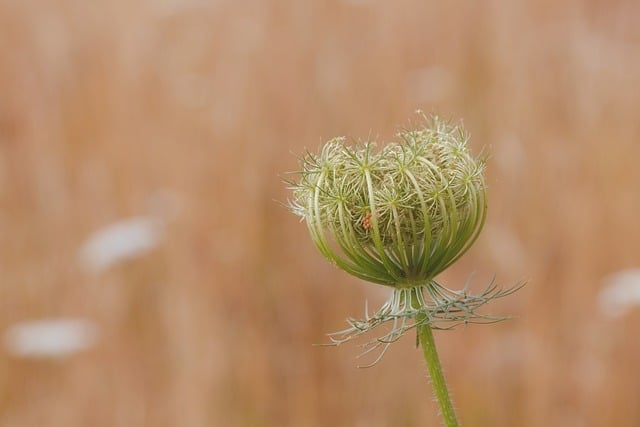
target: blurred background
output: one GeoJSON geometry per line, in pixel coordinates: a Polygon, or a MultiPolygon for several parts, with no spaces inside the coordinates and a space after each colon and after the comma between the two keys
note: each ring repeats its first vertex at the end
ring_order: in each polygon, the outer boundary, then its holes
{"type": "Polygon", "coordinates": [[[396,343],[374,369],[357,369],[358,345],[324,348],[325,334],[346,327],[345,319],[384,302],[389,290],[362,282],[330,266],[314,249],[304,225],[280,205],[289,196],[281,178],[298,167],[296,155],[336,135],[390,141],[398,130],[416,121],[416,108],[465,121],[473,152],[488,151],[489,214],[484,233],[469,253],[440,278],[451,288],[460,288],[474,272],[472,289],[480,289],[494,276],[505,287],[527,278],[527,288],[486,308],[487,314],[512,315],[510,320],[491,326],[474,325],[435,333],[445,371],[463,426],[640,426],[640,310],[634,309],[640,298],[640,167],[640,3],[635,1],[487,2],[397,0],[290,1],[118,0],[107,2],[2,0],[0,10],[0,426],[413,426],[440,425],[423,361],[411,335],[396,343]]]}

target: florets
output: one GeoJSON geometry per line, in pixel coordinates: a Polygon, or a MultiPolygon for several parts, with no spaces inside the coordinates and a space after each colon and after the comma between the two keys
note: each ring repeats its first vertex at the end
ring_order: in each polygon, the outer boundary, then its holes
{"type": "Polygon", "coordinates": [[[335,138],[327,142],[317,155],[307,154],[302,161],[301,180],[294,186],[292,210],[306,220],[314,243],[321,253],[340,268],[364,280],[395,287],[409,287],[427,283],[461,256],[478,236],[484,222],[486,210],[486,188],[483,177],[484,160],[470,155],[467,145],[468,140],[461,126],[434,117],[425,122],[420,129],[403,131],[398,134],[399,142],[391,142],[378,151],[371,141],[350,147],[343,138],[335,138]]]}
{"type": "Polygon", "coordinates": [[[451,290],[440,284],[435,277],[462,256],[476,240],[484,224],[487,208],[486,187],[483,176],[485,162],[483,158],[472,156],[468,148],[468,138],[460,124],[447,122],[437,117],[423,117],[422,125],[414,130],[405,130],[397,134],[398,140],[379,149],[370,141],[349,146],[344,137],[330,139],[316,155],[309,153],[302,158],[299,181],[290,183],[294,198],[289,203],[290,209],[305,221],[315,246],[334,265],[363,280],[392,287],[392,296],[377,312],[362,319],[349,319],[349,329],[330,335],[334,344],[340,344],[388,322],[393,325],[385,334],[367,343],[370,351],[383,346],[378,361],[389,345],[410,329],[427,324],[433,328],[449,328],[461,323],[497,321],[503,319],[480,314],[476,310],[493,299],[505,296],[520,288],[523,283],[505,290],[497,288],[493,281],[478,295],[468,294],[466,285],[461,291],[451,290]]]}

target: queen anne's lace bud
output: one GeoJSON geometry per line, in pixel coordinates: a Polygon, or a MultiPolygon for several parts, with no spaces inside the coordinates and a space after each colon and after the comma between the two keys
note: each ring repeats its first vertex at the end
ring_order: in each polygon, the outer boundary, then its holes
{"type": "Polygon", "coordinates": [[[317,155],[309,153],[303,158],[299,181],[292,183],[293,197],[289,207],[306,222],[315,246],[329,261],[358,278],[395,288],[392,298],[374,315],[363,320],[350,320],[350,328],[338,334],[337,344],[385,322],[394,321],[394,328],[388,334],[372,342],[374,347],[391,342],[416,325],[416,318],[437,327],[436,322],[467,322],[476,319],[497,320],[477,314],[475,309],[494,298],[506,295],[515,289],[499,290],[492,283],[481,295],[475,296],[447,289],[433,279],[464,254],[477,238],[483,226],[486,213],[486,188],[483,176],[485,161],[470,154],[467,144],[468,139],[461,125],[449,123],[437,117],[427,118],[418,130],[406,130],[398,134],[399,141],[390,143],[378,150],[371,141],[350,147],[342,136],[327,142],[317,155]]]}
{"type": "Polygon", "coordinates": [[[340,268],[364,280],[394,287],[410,287],[427,283],[459,258],[476,239],[484,223],[486,208],[486,189],[483,178],[484,160],[472,157],[468,150],[467,139],[461,126],[447,123],[436,117],[421,129],[398,133],[401,142],[392,142],[376,153],[374,143],[368,142],[353,148],[346,145],[344,138],[335,138],[326,143],[317,156],[309,154],[302,161],[302,179],[294,188],[293,210],[305,219],[314,243],[321,253],[340,268]]]}

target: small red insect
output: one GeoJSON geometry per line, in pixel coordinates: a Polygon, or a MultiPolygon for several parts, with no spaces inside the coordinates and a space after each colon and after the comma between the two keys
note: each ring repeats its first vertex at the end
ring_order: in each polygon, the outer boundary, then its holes
{"type": "Polygon", "coordinates": [[[364,217],[362,221],[362,225],[365,231],[368,231],[371,227],[371,220],[372,214],[373,213],[369,212],[364,217]]]}

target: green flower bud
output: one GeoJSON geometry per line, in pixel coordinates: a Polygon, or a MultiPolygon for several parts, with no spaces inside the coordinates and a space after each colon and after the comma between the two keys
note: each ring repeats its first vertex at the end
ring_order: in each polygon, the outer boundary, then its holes
{"type": "Polygon", "coordinates": [[[330,335],[334,345],[350,340],[389,321],[393,325],[384,335],[369,342],[365,354],[383,345],[383,349],[373,365],[379,360],[389,346],[409,330],[425,324],[432,328],[450,328],[460,323],[489,323],[503,319],[478,313],[478,309],[490,301],[511,294],[525,283],[501,290],[492,282],[478,295],[468,294],[466,285],[462,291],[449,290],[434,278],[459,259],[476,240],[484,224],[487,209],[486,188],[483,176],[485,161],[480,157],[473,157],[468,150],[468,139],[461,125],[423,116],[425,122],[418,130],[405,130],[398,134],[399,141],[390,143],[378,150],[371,141],[349,147],[342,136],[328,141],[316,156],[308,152],[301,160],[300,181],[290,183],[294,195],[288,207],[306,222],[315,247],[334,265],[363,280],[392,287],[393,291],[388,301],[371,316],[367,313],[364,320],[349,319],[349,328],[330,335]]]}
{"type": "Polygon", "coordinates": [[[401,288],[418,286],[429,282],[466,252],[477,237],[483,225],[486,211],[486,188],[483,178],[484,160],[471,156],[467,146],[468,139],[461,126],[433,117],[421,129],[399,132],[400,142],[391,142],[376,152],[374,143],[369,142],[350,148],[343,138],[335,138],[327,142],[318,155],[307,154],[302,161],[301,181],[293,186],[292,210],[306,220],[314,244],[325,257],[340,268],[357,277],[375,283],[401,288]]]}

